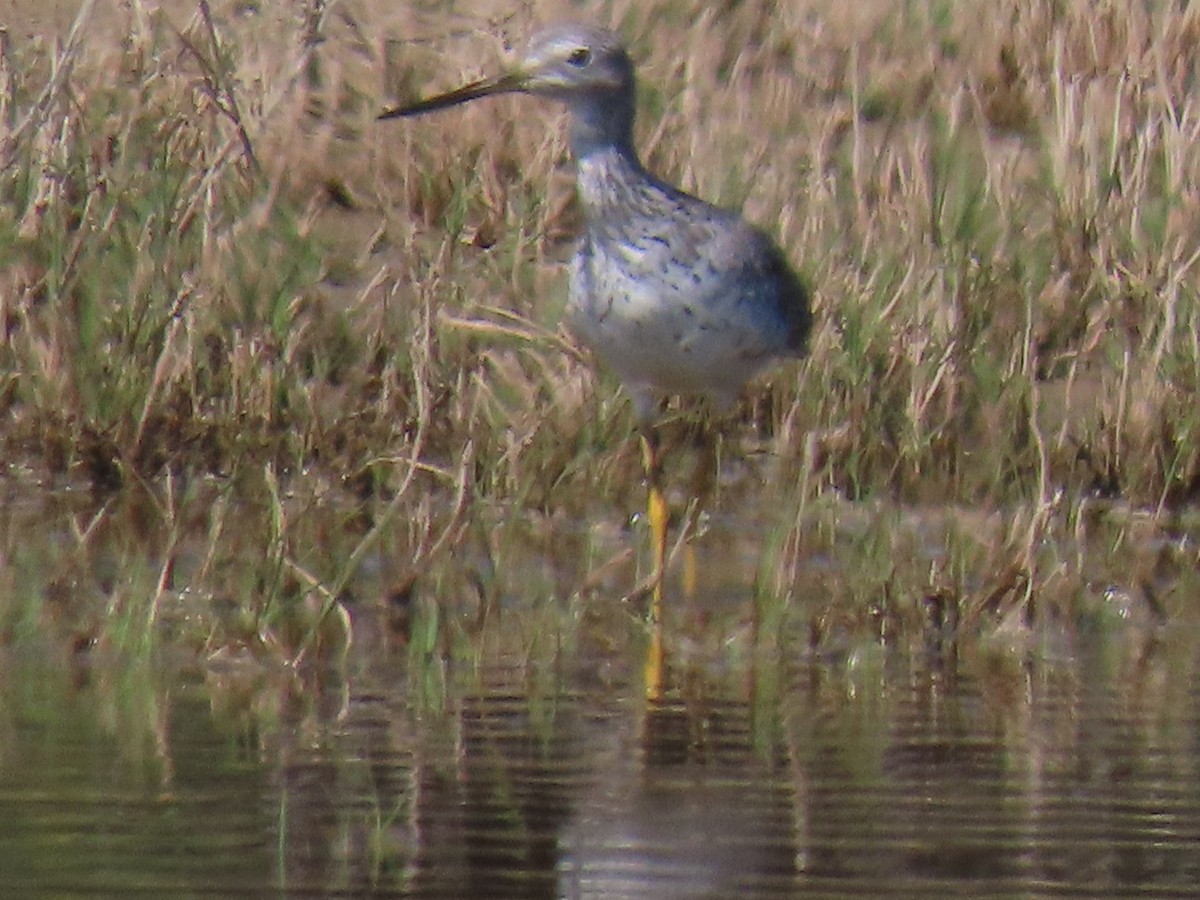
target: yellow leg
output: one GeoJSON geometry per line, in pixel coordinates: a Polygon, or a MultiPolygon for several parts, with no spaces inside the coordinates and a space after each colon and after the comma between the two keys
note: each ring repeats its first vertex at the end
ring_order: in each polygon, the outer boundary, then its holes
{"type": "Polygon", "coordinates": [[[649,618],[654,622],[660,621],[662,604],[669,518],[669,509],[661,485],[661,465],[655,436],[647,429],[642,432],[642,447],[648,485],[648,516],[651,528],[653,547],[653,568],[654,586],[649,618]]]}
{"type": "MultiPolygon", "coordinates": [[[[698,528],[699,518],[708,504],[714,489],[718,464],[718,449],[714,434],[706,421],[701,438],[701,453],[692,481],[692,494],[693,500],[691,525],[698,528]]],[[[695,597],[699,574],[694,541],[689,540],[684,549],[684,562],[683,581],[685,598],[691,599],[695,597]]]]}
{"type": "Polygon", "coordinates": [[[683,548],[683,595],[689,600],[695,597],[698,579],[698,568],[694,543],[689,540],[683,548]]]}
{"type": "Polygon", "coordinates": [[[663,584],[665,573],[669,510],[660,482],[661,463],[659,457],[656,437],[648,427],[641,431],[642,447],[648,485],[648,516],[651,528],[653,547],[653,573],[654,583],[649,612],[651,639],[645,666],[645,689],[648,699],[656,699],[661,696],[664,676],[664,653],[662,637],[662,622],[663,584]]]}
{"type": "Polygon", "coordinates": [[[660,700],[664,692],[665,670],[665,656],[661,621],[651,624],[651,635],[644,670],[644,683],[646,699],[652,701],[660,700]]]}

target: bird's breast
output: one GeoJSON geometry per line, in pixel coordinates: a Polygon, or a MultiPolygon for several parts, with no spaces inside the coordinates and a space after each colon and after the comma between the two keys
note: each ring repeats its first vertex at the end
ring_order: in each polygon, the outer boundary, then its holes
{"type": "Polygon", "coordinates": [[[684,264],[675,259],[665,243],[650,236],[634,240],[607,241],[585,240],[573,263],[568,313],[572,329],[623,382],[669,392],[712,394],[741,386],[773,355],[773,349],[763,342],[761,327],[746,317],[747,304],[739,301],[738,292],[721,283],[717,273],[702,265],[684,264]]]}

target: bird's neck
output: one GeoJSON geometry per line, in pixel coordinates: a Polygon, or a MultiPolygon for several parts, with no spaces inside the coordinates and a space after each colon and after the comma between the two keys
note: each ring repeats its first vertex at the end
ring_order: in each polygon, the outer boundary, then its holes
{"type": "Polygon", "coordinates": [[[614,211],[619,214],[638,207],[648,188],[657,182],[646,172],[631,149],[623,149],[614,145],[607,145],[577,158],[577,190],[586,217],[593,222],[618,220],[621,216],[613,216],[614,211]]]}
{"type": "Polygon", "coordinates": [[[639,160],[633,145],[634,110],[631,91],[617,95],[590,95],[573,98],[571,104],[570,140],[572,153],[576,160],[578,193],[586,216],[594,222],[608,219],[611,210],[627,210],[636,204],[636,197],[646,183],[652,181],[639,160]]]}
{"type": "Polygon", "coordinates": [[[636,163],[636,154],[633,147],[634,106],[631,95],[619,94],[598,94],[573,97],[569,105],[571,116],[570,140],[573,156],[582,164],[584,160],[596,154],[607,155],[614,152],[627,157],[636,163]]]}

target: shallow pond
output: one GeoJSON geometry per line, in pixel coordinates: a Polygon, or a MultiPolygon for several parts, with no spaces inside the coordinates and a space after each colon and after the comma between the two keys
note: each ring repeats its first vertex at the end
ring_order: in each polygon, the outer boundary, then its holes
{"type": "Polygon", "coordinates": [[[638,678],[566,664],[547,672],[510,658],[447,674],[437,706],[422,697],[403,658],[367,666],[340,680],[306,684],[282,671],[143,669],[118,674],[9,653],[0,731],[0,867],[7,890],[23,896],[279,894],[458,897],[697,896],[930,896],[1194,894],[1200,884],[1200,739],[1195,634],[1117,635],[1075,633],[1070,654],[1030,660],[1001,649],[981,649],[952,670],[900,652],[866,648],[839,659],[774,661],[768,671],[684,672],[661,699],[647,700],[638,678]]]}
{"type": "MultiPolygon", "coordinates": [[[[5,646],[0,653],[0,879],[7,895],[554,897],[999,896],[1194,896],[1200,889],[1200,681],[1200,631],[1121,608],[1042,617],[1037,626],[914,633],[847,626],[872,617],[825,610],[820,596],[795,597],[776,634],[756,636],[747,619],[755,561],[715,523],[705,539],[729,550],[705,555],[710,575],[697,599],[674,602],[666,630],[667,668],[660,690],[645,686],[648,628],[634,606],[603,587],[569,595],[625,536],[558,536],[556,557],[527,534],[525,566],[485,579],[522,541],[450,556],[398,589],[388,562],[401,538],[385,540],[344,594],[354,640],[339,652],[289,665],[276,594],[236,574],[238,560],[262,570],[271,529],[212,525],[220,506],[201,490],[173,506],[187,529],[148,527],[149,513],[77,497],[8,502],[2,516],[5,646]],[[257,632],[238,622],[256,607],[257,632]]],[[[303,522],[312,570],[354,545],[341,509],[305,503],[289,511],[294,553],[303,522]]]]}

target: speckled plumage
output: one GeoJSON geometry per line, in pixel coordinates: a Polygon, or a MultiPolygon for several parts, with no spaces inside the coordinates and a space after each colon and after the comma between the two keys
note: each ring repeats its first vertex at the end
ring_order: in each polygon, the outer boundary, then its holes
{"type": "Polygon", "coordinates": [[[643,169],[632,144],[635,94],[633,65],[618,37],[608,30],[579,25],[559,25],[538,32],[515,70],[387,113],[383,117],[414,115],[496,93],[519,91],[551,97],[566,104],[571,114],[571,142],[586,225],[572,267],[568,315],[573,329],[607,367],[615,372],[632,396],[640,422],[651,422],[662,394],[706,395],[721,409],[731,406],[746,383],[775,359],[803,354],[810,325],[808,294],[773,240],[733,212],[713,206],[665,183],[643,169]]]}
{"type": "Polygon", "coordinates": [[[708,395],[722,411],[732,406],[745,383],[776,358],[801,353],[808,328],[807,297],[779,251],[765,235],[736,216],[662,184],[645,173],[627,174],[637,160],[611,152],[597,152],[580,161],[579,182],[587,223],[572,270],[569,312],[573,327],[605,365],[617,373],[632,396],[640,420],[651,418],[661,393],[708,395]],[[610,190],[604,182],[622,181],[620,190],[610,190]]]}

